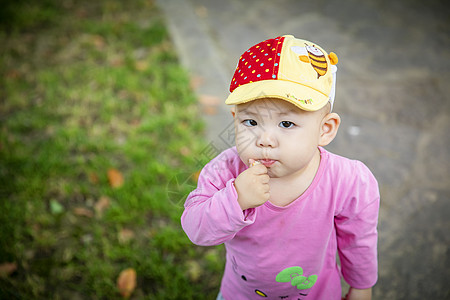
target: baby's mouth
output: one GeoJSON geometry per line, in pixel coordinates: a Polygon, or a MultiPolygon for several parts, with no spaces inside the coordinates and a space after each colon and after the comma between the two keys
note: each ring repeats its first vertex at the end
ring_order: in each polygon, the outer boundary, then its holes
{"type": "Polygon", "coordinates": [[[276,161],[277,160],[269,159],[260,159],[259,162],[268,168],[272,166],[276,161]]]}

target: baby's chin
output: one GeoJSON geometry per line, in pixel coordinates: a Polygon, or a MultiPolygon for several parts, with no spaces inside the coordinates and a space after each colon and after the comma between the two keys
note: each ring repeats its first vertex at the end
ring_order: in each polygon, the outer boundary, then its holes
{"type": "Polygon", "coordinates": [[[270,178],[280,178],[279,174],[276,172],[277,171],[271,168],[268,168],[268,170],[267,174],[268,174],[270,178]]]}

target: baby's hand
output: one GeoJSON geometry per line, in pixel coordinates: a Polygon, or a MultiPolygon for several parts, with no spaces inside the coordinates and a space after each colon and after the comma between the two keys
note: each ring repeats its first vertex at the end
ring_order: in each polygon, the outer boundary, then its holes
{"type": "Polygon", "coordinates": [[[235,186],[238,196],[238,202],[243,211],[250,208],[258,207],[268,201],[270,196],[269,185],[269,177],[267,168],[262,164],[252,159],[249,159],[250,168],[241,173],[235,180],[235,186]]]}

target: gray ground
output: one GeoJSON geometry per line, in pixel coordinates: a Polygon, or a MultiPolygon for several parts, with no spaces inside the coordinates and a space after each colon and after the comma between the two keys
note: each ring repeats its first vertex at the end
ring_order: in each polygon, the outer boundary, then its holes
{"type": "Polygon", "coordinates": [[[382,198],[379,229],[379,280],[374,290],[374,299],[450,299],[450,255],[449,251],[450,177],[450,5],[443,1],[332,0],[328,1],[268,0],[231,1],[219,0],[159,0],[159,4],[165,14],[182,62],[191,73],[208,125],[208,138],[214,148],[223,149],[232,143],[229,108],[223,104],[239,56],[251,46],[265,39],[287,34],[316,42],[327,50],[339,54],[338,81],[335,109],[341,116],[343,121],[337,138],[327,149],[333,152],[365,162],[371,169],[379,181],[382,198]]]}

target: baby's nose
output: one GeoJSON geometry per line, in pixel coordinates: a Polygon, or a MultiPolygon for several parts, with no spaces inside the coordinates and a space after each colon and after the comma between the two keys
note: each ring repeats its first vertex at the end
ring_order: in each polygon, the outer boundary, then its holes
{"type": "Polygon", "coordinates": [[[259,147],[270,147],[272,148],[277,146],[277,140],[274,134],[269,131],[263,131],[259,136],[257,140],[257,143],[259,147]]]}

